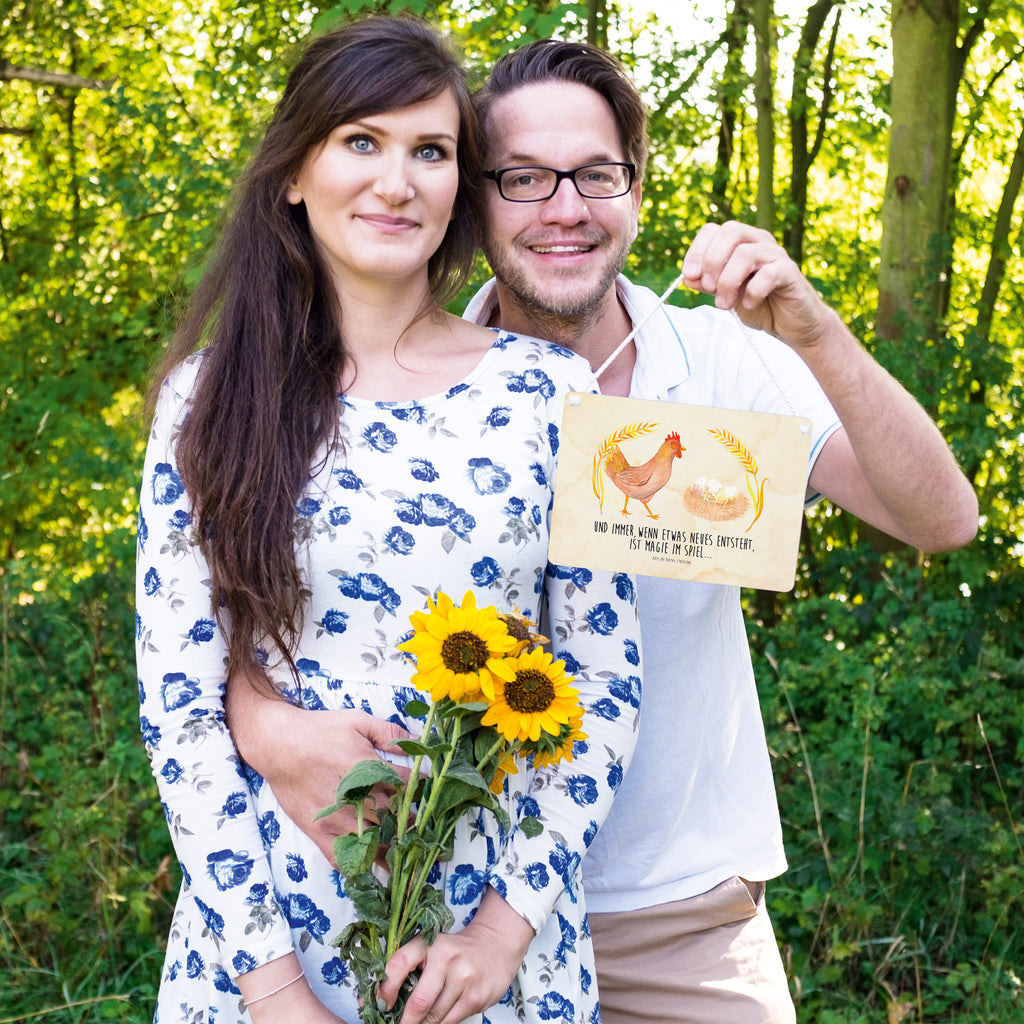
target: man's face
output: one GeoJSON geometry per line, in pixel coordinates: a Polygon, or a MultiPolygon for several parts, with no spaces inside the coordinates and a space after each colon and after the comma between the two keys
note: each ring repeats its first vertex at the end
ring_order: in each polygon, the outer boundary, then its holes
{"type": "MultiPolygon", "coordinates": [[[[525,313],[532,309],[560,317],[587,317],[611,291],[636,236],[641,189],[638,182],[624,197],[589,199],[581,197],[571,180],[562,179],[554,196],[545,201],[518,203],[503,199],[495,182],[488,182],[484,251],[499,282],[525,313]]],[[[624,161],[613,112],[605,99],[587,86],[565,82],[544,82],[523,87],[494,101],[487,118],[488,170],[516,166],[542,166],[566,171],[590,163],[624,161]]]]}

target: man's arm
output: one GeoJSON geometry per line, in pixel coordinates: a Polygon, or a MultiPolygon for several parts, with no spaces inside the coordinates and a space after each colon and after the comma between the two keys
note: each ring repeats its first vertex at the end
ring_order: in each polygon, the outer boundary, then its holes
{"type": "MultiPolygon", "coordinates": [[[[242,758],[266,779],[286,814],[312,839],[332,864],[334,837],[356,831],[356,819],[351,807],[315,821],[320,810],[333,802],[338,782],[357,761],[378,758],[395,740],[409,738],[409,734],[399,726],[355,710],[307,711],[256,688],[248,678],[231,676],[224,701],[231,735],[242,758]]],[[[395,764],[398,774],[407,775],[408,769],[395,764]]],[[[382,804],[388,797],[382,792],[377,798],[382,804]]],[[[373,818],[372,809],[368,808],[366,816],[373,818]]]]}
{"type": "Polygon", "coordinates": [[[830,437],[811,471],[811,487],[880,530],[931,553],[963,546],[974,537],[978,524],[978,500],[936,426],[916,400],[869,355],[769,233],[737,222],[702,227],[684,260],[685,282],[691,287],[714,295],[718,309],[734,309],[746,325],[772,333],[793,348],[810,368],[839,417],[843,427],[830,437]]]}

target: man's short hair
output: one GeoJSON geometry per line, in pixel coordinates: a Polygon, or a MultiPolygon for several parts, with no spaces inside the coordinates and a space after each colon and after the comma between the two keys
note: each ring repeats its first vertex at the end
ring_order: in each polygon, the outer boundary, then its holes
{"type": "Polygon", "coordinates": [[[553,81],[577,83],[593,89],[609,103],[614,114],[625,160],[636,165],[638,180],[642,180],[648,156],[647,113],[636,86],[622,64],[608,52],[587,43],[545,39],[529,43],[503,56],[494,64],[489,79],[473,98],[484,131],[485,143],[489,134],[487,121],[492,104],[498,99],[524,86],[553,81]]]}

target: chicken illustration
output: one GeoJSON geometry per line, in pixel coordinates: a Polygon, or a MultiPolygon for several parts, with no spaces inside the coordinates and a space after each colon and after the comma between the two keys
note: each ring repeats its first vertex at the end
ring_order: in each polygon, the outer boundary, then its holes
{"type": "Polygon", "coordinates": [[[659,515],[651,511],[648,501],[669,482],[675,458],[681,458],[684,448],[676,431],[668,434],[653,457],[641,465],[630,466],[618,445],[611,446],[603,456],[604,473],[625,496],[625,502],[621,511],[623,515],[630,515],[627,504],[631,498],[642,503],[650,518],[657,519],[659,515]]]}

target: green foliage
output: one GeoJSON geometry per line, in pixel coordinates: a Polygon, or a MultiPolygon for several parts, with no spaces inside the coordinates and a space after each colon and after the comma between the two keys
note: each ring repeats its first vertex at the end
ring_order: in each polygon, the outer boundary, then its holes
{"type": "Polygon", "coordinates": [[[1024,892],[1024,714],[1018,693],[1024,667],[1024,640],[1005,631],[1004,611],[1024,597],[1024,574],[1019,571],[969,588],[960,582],[966,553],[915,566],[894,558],[881,564],[869,551],[855,548],[828,553],[798,599],[788,601],[769,630],[762,622],[751,628],[753,648],[762,652],[762,700],[783,814],[790,870],[770,887],[773,918],[787,957],[802,1020],[817,1021],[853,1006],[866,1015],[834,1018],[883,1021],[902,1004],[914,1020],[1015,1020],[1024,1005],[1017,969],[1024,942],[1020,921],[1024,892]]]}
{"type": "MultiPolygon", "coordinates": [[[[233,181],[278,94],[298,40],[370,9],[419,12],[449,27],[478,82],[500,52],[551,33],[583,39],[590,5],[550,0],[504,4],[433,0],[243,1],[11,0],[0,7],[2,65],[88,79],[92,86],[0,77],[0,354],[0,590],[3,596],[0,685],[0,1022],[39,1016],[52,1024],[150,1020],[177,869],[137,729],[132,642],[133,521],[144,431],[140,412],[148,372],[215,229],[233,181]]],[[[1020,697],[1024,660],[1018,617],[1024,594],[1023,261],[1020,203],[1008,238],[993,239],[992,225],[1020,121],[1021,11],[1013,0],[961,6],[964,69],[953,141],[957,166],[951,236],[926,269],[949,293],[941,337],[929,336],[910,314],[895,342],[873,343],[890,86],[884,4],[846,1],[827,83],[825,38],[812,57],[806,104],[812,136],[824,111],[822,145],[810,173],[803,265],[824,297],[933,413],[980,494],[980,539],[967,550],[927,561],[876,554],[853,517],[825,507],[809,517],[799,584],[793,596],[750,595],[751,630],[792,868],[769,892],[803,1020],[818,1024],[920,1020],[1007,1022],[1021,1018],[1024,744],[1020,697]],[[977,316],[982,283],[995,245],[1007,261],[990,325],[977,316]]],[[[660,291],[674,278],[688,241],[707,219],[753,216],[756,192],[748,35],[725,35],[727,5],[677,33],[609,4],[608,31],[645,90],[651,112],[652,154],[631,274],[660,291]],[[725,110],[730,111],[727,163],[717,160],[725,110]]],[[[789,137],[779,129],[776,155],[779,232],[800,214],[788,197],[789,137]]],[[[802,24],[803,13],[778,19],[780,77],[802,24]]],[[[786,125],[785,88],[778,88],[778,126],[786,125]]]]}

